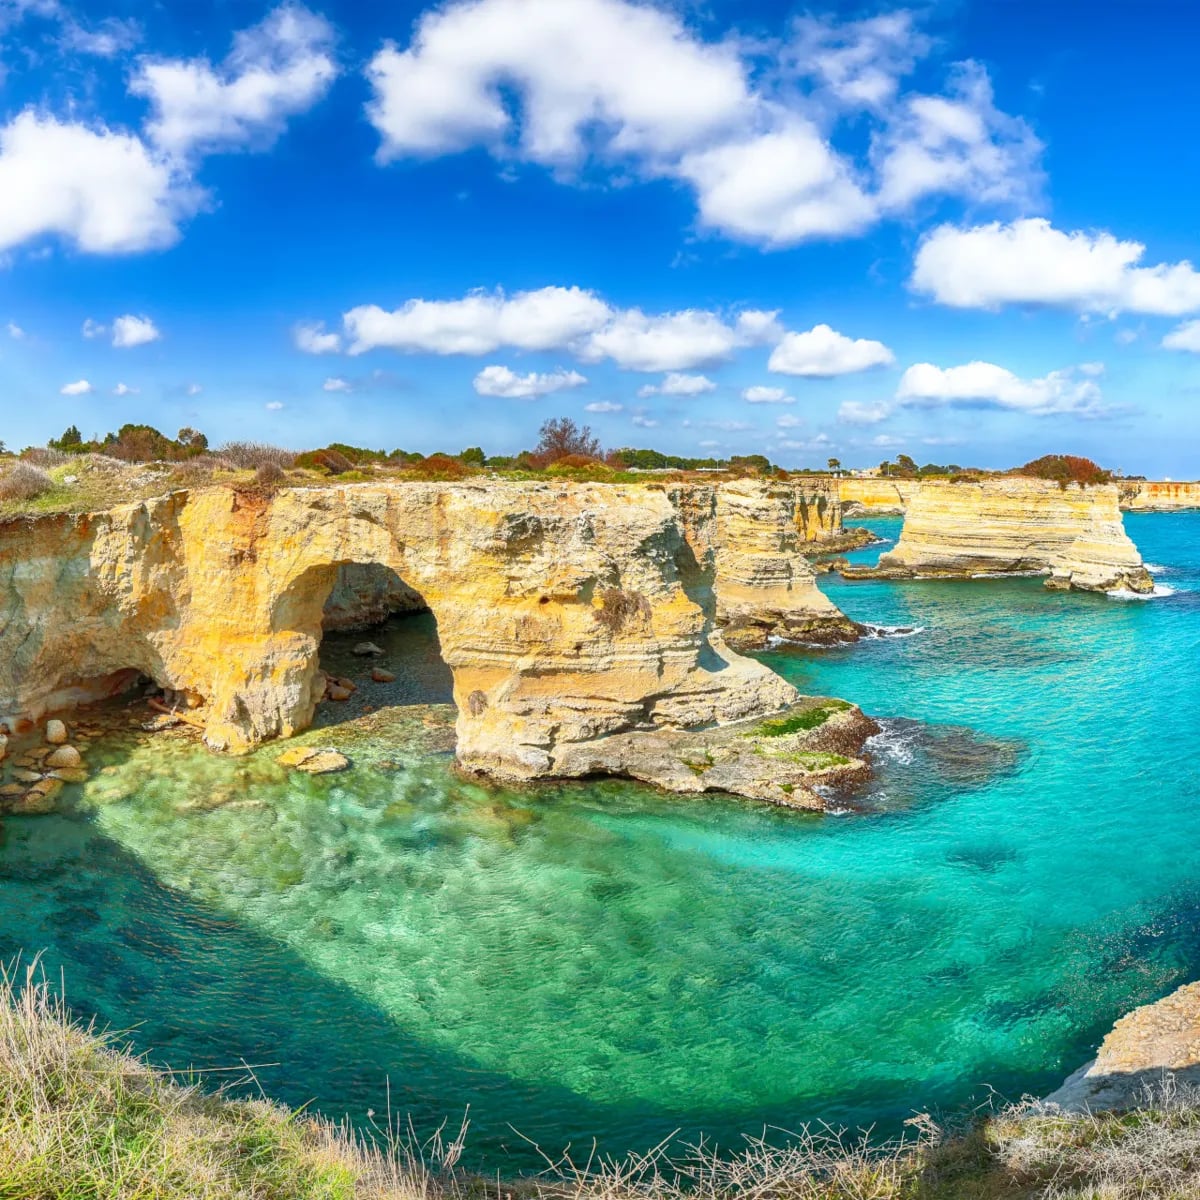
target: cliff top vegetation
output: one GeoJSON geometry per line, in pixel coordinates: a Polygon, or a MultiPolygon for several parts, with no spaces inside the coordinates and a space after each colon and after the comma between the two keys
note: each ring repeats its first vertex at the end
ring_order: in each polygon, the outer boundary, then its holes
{"type": "Polygon", "coordinates": [[[374,449],[338,442],[319,448],[299,451],[255,442],[232,442],[213,448],[202,432],[185,427],[173,438],[150,426],[127,424],[115,432],[86,439],[74,425],[43,447],[27,447],[17,455],[6,454],[0,442],[0,515],[28,512],[89,511],[159,495],[168,490],[212,486],[269,490],[292,486],[310,486],[325,481],[455,481],[483,475],[511,479],[568,479],[597,482],[646,483],[648,475],[686,477],[702,471],[706,476],[787,476],[762,455],[733,456],[727,459],[678,457],[650,449],[622,448],[605,451],[590,429],[562,416],[543,422],[535,446],[514,456],[488,455],[479,445],[454,453],[423,454],[401,449],[374,449]]]}
{"type": "Polygon", "coordinates": [[[455,1200],[787,1200],[1160,1200],[1200,1194],[1200,1096],[1168,1087],[1147,1095],[1146,1106],[1126,1115],[1070,1115],[1028,1104],[1009,1106],[950,1131],[923,1114],[913,1119],[906,1138],[883,1144],[823,1127],[768,1141],[752,1137],[727,1156],[709,1146],[662,1148],[626,1160],[547,1158],[545,1172],[505,1183],[463,1170],[466,1125],[453,1137],[417,1141],[403,1121],[381,1118],[371,1136],[259,1099],[243,1099],[231,1089],[207,1091],[196,1078],[179,1079],[126,1052],[119,1039],[75,1019],[37,973],[0,973],[0,1196],[125,1200],[455,1200]]]}

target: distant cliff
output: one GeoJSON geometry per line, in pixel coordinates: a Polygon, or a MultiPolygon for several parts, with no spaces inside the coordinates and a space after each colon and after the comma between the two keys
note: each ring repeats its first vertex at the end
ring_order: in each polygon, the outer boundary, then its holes
{"type": "Polygon", "coordinates": [[[980,575],[1015,573],[1045,574],[1050,587],[1097,591],[1125,589],[1143,593],[1152,591],[1154,585],[1133,542],[1126,536],[1118,505],[1118,490],[1112,485],[1061,487],[1056,483],[1013,476],[998,476],[975,482],[926,481],[920,485],[908,508],[900,540],[893,550],[880,556],[878,574],[893,577],[969,578],[980,575]]]}
{"type": "Polygon", "coordinates": [[[1121,507],[1128,511],[1140,512],[1161,511],[1179,511],[1200,509],[1200,482],[1139,481],[1123,480],[1119,484],[1121,507]]]}
{"type": "Polygon", "coordinates": [[[901,515],[905,512],[913,496],[920,487],[919,481],[902,479],[844,477],[835,481],[845,516],[901,515]]]}

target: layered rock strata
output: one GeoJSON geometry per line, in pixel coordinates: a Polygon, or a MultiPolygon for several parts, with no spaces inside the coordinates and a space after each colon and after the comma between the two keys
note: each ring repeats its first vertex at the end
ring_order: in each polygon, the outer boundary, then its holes
{"type": "Polygon", "coordinates": [[[838,502],[823,491],[814,494],[788,483],[743,481],[722,485],[715,493],[715,567],[716,616],[728,643],[738,649],[763,649],[775,639],[825,644],[856,639],[860,630],[818,589],[814,569],[805,554],[818,544],[826,545],[841,532],[840,508],[830,517],[838,502]],[[814,528],[823,532],[820,540],[809,535],[814,528]]]}
{"type": "Polygon", "coordinates": [[[1135,1009],[1117,1021],[1099,1049],[1096,1057],[1069,1077],[1060,1088],[1045,1100],[1071,1111],[1135,1108],[1145,1104],[1148,1091],[1160,1090],[1168,1077],[1194,1087],[1200,1084],[1200,983],[1193,983],[1180,988],[1158,1002],[1135,1009]]]}
{"type": "MultiPolygon", "coordinates": [[[[506,779],[581,775],[602,769],[675,786],[679,772],[636,767],[640,736],[688,733],[758,718],[798,703],[796,690],[768,669],[729,650],[717,626],[722,513],[753,502],[740,493],[725,503],[718,488],[700,487],[672,495],[657,487],[487,482],[458,484],[363,485],[282,490],[272,495],[219,489],[179,493],[94,514],[11,519],[0,526],[0,722],[17,732],[44,713],[120,691],[142,675],[177,694],[214,748],[238,752],[306,728],[325,686],[316,659],[330,596],[351,563],[384,569],[403,585],[406,604],[420,600],[436,617],[443,655],[454,676],[459,762],[467,769],[506,779]]],[[[777,578],[736,566],[729,576],[751,592],[758,578],[765,610],[786,613],[777,578]]],[[[776,765],[774,786],[806,787],[812,761],[776,765]]],[[[739,788],[732,767],[720,786],[759,795],[758,783],[739,788]]]]}
{"type": "Polygon", "coordinates": [[[844,516],[876,516],[901,515],[905,513],[921,485],[917,480],[893,479],[881,477],[866,478],[854,477],[843,477],[836,481],[839,496],[844,516]]]}
{"type": "Polygon", "coordinates": [[[1200,509],[1200,482],[1142,481],[1123,480],[1119,485],[1122,508],[1127,511],[1138,512],[1174,512],[1200,509]]]}
{"type": "Polygon", "coordinates": [[[930,481],[923,483],[913,498],[896,548],[880,557],[878,569],[844,569],[846,577],[927,578],[960,578],[1021,573],[1047,575],[1047,587],[1105,592],[1125,589],[1137,593],[1152,593],[1154,584],[1134,544],[1124,532],[1115,485],[1062,487],[1052,482],[1005,476],[973,482],[930,481]]]}

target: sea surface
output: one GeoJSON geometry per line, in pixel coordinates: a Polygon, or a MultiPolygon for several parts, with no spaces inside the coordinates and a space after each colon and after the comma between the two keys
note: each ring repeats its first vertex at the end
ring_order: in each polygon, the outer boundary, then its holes
{"type": "MultiPolygon", "coordinates": [[[[840,815],[815,817],[725,798],[671,798],[619,781],[505,791],[462,781],[451,770],[447,724],[447,680],[430,617],[398,619],[375,634],[401,675],[384,714],[350,748],[355,770],[314,780],[280,769],[270,748],[247,760],[219,759],[171,736],[109,735],[86,750],[95,775],[61,816],[5,820],[0,859],[0,959],[38,951],[74,1006],[123,1032],[158,1063],[211,1070],[214,1083],[247,1076],[269,1096],[363,1122],[409,1111],[419,1131],[470,1112],[470,1152],[500,1171],[538,1165],[534,1146],[642,1150],[675,1131],[736,1146],[740,1135],[817,1119],[892,1133],[914,1111],[949,1111],[1050,1089],[1085,1059],[1118,1015],[1200,975],[1200,514],[1127,516],[1126,525],[1163,586],[1149,601],[1051,593],[1037,579],[894,583],[821,580],[838,605],[882,635],[842,650],[778,649],[764,659],[805,691],[847,697],[884,722],[876,782],[840,815]]],[[[329,638],[328,661],[346,670],[352,638],[329,638]]],[[[899,519],[870,523],[885,539],[898,536],[899,519]]]]}

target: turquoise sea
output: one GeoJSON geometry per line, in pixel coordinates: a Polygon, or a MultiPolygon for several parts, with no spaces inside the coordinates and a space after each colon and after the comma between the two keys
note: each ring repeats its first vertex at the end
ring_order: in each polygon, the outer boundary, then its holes
{"type": "MultiPolygon", "coordinates": [[[[97,773],[70,814],[6,821],[0,856],[0,957],[38,950],[75,1007],[127,1032],[135,1046],[174,1068],[250,1066],[267,1095],[336,1115],[411,1111],[419,1130],[470,1111],[473,1153],[503,1171],[534,1163],[530,1140],[553,1152],[597,1140],[611,1152],[647,1147],[674,1130],[734,1144],[740,1134],[818,1119],[892,1132],[914,1110],[947,1110],[1049,1089],[1081,1062],[1118,1014],[1200,974],[1200,514],[1128,516],[1126,526],[1164,587],[1149,601],[1051,593],[1029,578],[955,583],[822,582],[846,613],[863,622],[918,631],[831,651],[781,649],[766,660],[804,690],[850,698],[884,721],[877,781],[847,813],[819,818],[721,798],[674,799],[619,782],[503,792],[458,780],[445,753],[419,753],[415,730],[437,725],[437,710],[412,709],[414,733],[356,747],[354,772],[311,780],[277,770],[271,751],[237,763],[150,735],[95,741],[87,754],[97,773]]],[[[445,699],[429,618],[405,618],[378,636],[408,669],[399,686],[406,699],[445,699]]],[[[899,520],[872,523],[895,538],[899,520]]]]}

